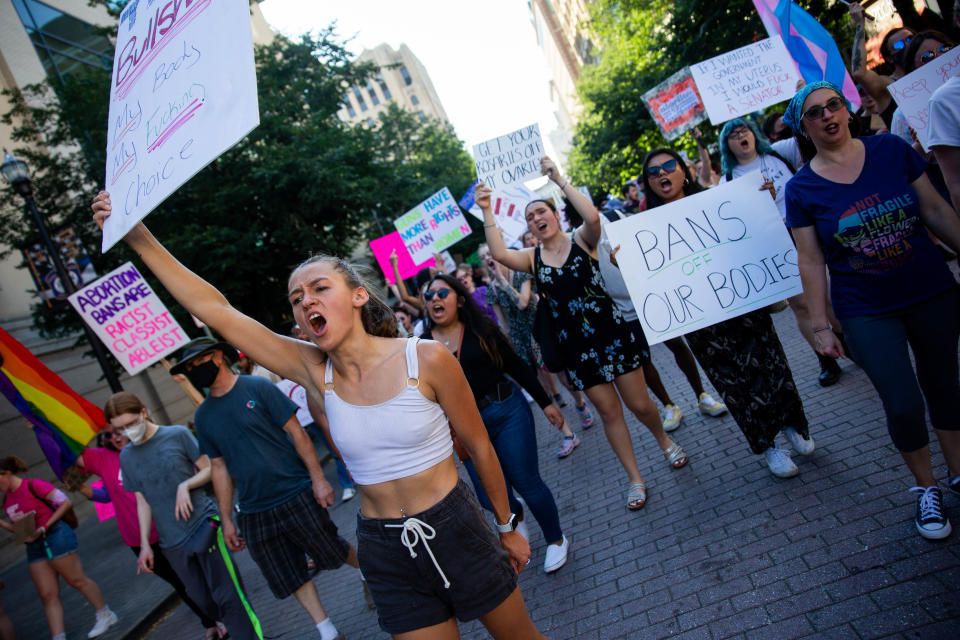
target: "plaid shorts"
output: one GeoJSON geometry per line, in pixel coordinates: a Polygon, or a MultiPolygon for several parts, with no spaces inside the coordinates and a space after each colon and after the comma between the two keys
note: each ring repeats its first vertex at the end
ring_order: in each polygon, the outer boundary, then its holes
{"type": "Polygon", "coordinates": [[[260,512],[250,513],[241,513],[239,521],[241,533],[254,560],[262,572],[276,598],[282,599],[292,594],[310,579],[305,554],[309,555],[319,569],[336,569],[345,562],[350,546],[338,533],[337,527],[330,519],[326,510],[317,503],[312,494],[312,489],[308,488],[283,504],[260,512]]]}

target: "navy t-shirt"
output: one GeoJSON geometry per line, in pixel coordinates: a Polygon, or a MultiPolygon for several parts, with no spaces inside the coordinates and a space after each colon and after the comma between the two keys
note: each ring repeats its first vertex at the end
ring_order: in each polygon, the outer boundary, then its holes
{"type": "Polygon", "coordinates": [[[258,376],[241,375],[228,393],[220,397],[208,396],[195,412],[195,423],[201,452],[212,458],[222,457],[239,493],[240,511],[250,513],[263,511],[284,503],[312,485],[309,473],[283,428],[287,421],[296,414],[298,406],[269,380],[258,376]]]}
{"type": "Polygon", "coordinates": [[[917,194],[911,184],[924,173],[928,162],[898,136],[882,134],[860,139],[866,150],[864,165],[860,175],[851,185],[828,180],[815,173],[807,162],[786,185],[787,226],[792,228],[814,226],[831,275],[831,290],[833,305],[838,317],[875,315],[903,308],[949,289],[956,283],[919,217],[920,207],[917,194]]]}

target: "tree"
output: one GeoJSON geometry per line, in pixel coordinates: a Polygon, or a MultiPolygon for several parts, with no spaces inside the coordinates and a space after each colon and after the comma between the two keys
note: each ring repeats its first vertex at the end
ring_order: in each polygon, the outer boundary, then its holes
{"type": "MultiPolygon", "coordinates": [[[[290,268],[314,252],[346,255],[363,240],[375,234],[374,214],[392,229],[392,220],[428,195],[429,176],[442,176],[452,189],[466,189],[474,170],[462,145],[449,128],[390,112],[390,133],[345,123],[337,117],[345,87],[363,83],[376,70],[372,64],[356,64],[330,27],[315,36],[304,36],[296,42],[280,37],[255,51],[261,124],[162,203],[147,219],[148,226],[182,262],[214,284],[242,311],[281,331],[290,320],[284,293],[290,268]]],[[[93,227],[89,205],[104,179],[109,72],[91,69],[68,77],[62,86],[46,83],[9,93],[14,106],[2,119],[13,128],[18,153],[30,164],[39,204],[52,223],[73,222],[89,250],[100,274],[133,257],[121,244],[104,255],[99,254],[99,232],[93,227]]],[[[33,233],[9,187],[0,207],[0,243],[15,248],[31,240],[33,233]]],[[[55,314],[38,305],[34,313],[35,325],[47,336],[76,332],[79,320],[70,308],[55,314]]],[[[152,285],[190,331],[193,324],[154,279],[152,285]]]]}
{"type": "MultiPolygon", "coordinates": [[[[751,0],[712,1],[708,0],[596,0],[591,6],[591,29],[596,35],[600,50],[600,62],[583,68],[578,85],[578,92],[584,107],[584,114],[575,129],[573,148],[569,156],[570,172],[575,181],[591,186],[594,192],[618,191],[625,179],[638,175],[645,151],[666,143],[642,101],[643,94],[681,68],[766,37],[766,33],[751,0]]],[[[799,3],[841,39],[841,51],[848,51],[852,36],[844,5],[821,0],[799,3]]],[[[672,146],[694,152],[693,142],[687,137],[676,141],[672,146]]],[[[705,131],[709,140],[712,132],[705,131]]]]}

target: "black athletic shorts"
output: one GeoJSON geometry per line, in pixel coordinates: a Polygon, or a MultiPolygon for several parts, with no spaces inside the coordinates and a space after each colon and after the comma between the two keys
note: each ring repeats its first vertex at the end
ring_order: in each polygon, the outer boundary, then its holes
{"type": "Polygon", "coordinates": [[[399,634],[442,623],[454,616],[463,621],[479,618],[496,608],[516,589],[518,577],[496,535],[484,517],[474,494],[461,480],[447,496],[426,511],[404,519],[368,519],[358,514],[357,530],[359,563],[377,606],[380,627],[389,634],[399,634]],[[412,545],[415,558],[403,542],[404,536],[412,545]]]}

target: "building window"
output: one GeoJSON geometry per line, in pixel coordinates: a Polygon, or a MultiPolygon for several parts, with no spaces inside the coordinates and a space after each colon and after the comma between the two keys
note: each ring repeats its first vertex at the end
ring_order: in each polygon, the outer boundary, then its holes
{"type": "Polygon", "coordinates": [[[399,71],[404,81],[405,85],[410,86],[412,83],[412,79],[406,67],[405,66],[401,66],[399,71]]]}
{"type": "Polygon", "coordinates": [[[353,86],[352,89],[355,97],[360,107],[361,112],[365,112],[369,109],[362,94],[358,86],[353,86]]]}
{"type": "Polygon", "coordinates": [[[374,118],[368,117],[366,121],[366,123],[369,128],[372,128],[376,125],[373,119],[374,118]]]}
{"type": "Polygon", "coordinates": [[[345,107],[350,118],[355,118],[357,114],[355,110],[350,101],[348,96],[344,96],[343,101],[344,107],[345,107]]]}
{"type": "Polygon", "coordinates": [[[391,94],[382,76],[378,74],[376,77],[382,93],[386,100],[391,100],[392,98],[391,94]]]}
{"type": "Polygon", "coordinates": [[[427,118],[426,114],[422,110],[418,112],[418,116],[419,118],[422,122],[426,122],[427,118]]]}
{"type": "Polygon", "coordinates": [[[419,105],[419,100],[415,94],[411,94],[410,98],[412,105],[416,106],[419,105]]]}
{"type": "Polygon", "coordinates": [[[112,66],[114,45],[92,25],[35,0],[13,0],[13,4],[28,35],[34,46],[48,76],[56,77],[62,81],[65,76],[85,65],[109,70],[112,66]]]}
{"type": "Polygon", "coordinates": [[[373,85],[372,81],[368,80],[367,87],[370,98],[373,105],[376,106],[380,104],[380,101],[375,91],[374,85],[373,85]]]}

